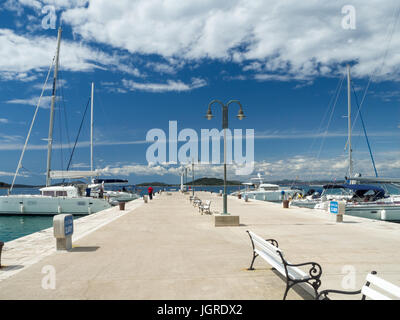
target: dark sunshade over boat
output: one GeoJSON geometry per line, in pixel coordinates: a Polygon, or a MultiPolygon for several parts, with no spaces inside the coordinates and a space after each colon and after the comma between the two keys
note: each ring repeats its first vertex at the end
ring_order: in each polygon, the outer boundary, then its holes
{"type": "Polygon", "coordinates": [[[385,194],[385,192],[383,188],[372,185],[350,184],[333,184],[329,185],[324,185],[323,188],[326,189],[349,189],[353,191],[357,197],[364,197],[365,194],[369,191],[374,191],[374,196],[373,194],[374,199],[383,198],[385,194]]]}
{"type": "Polygon", "coordinates": [[[128,183],[128,180],[120,179],[94,179],[93,183],[96,184],[102,184],[104,181],[104,184],[121,184],[128,183]]]}

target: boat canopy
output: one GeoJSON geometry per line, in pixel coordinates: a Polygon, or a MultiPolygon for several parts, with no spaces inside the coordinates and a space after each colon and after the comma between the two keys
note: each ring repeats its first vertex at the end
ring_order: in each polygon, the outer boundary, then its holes
{"type": "Polygon", "coordinates": [[[372,185],[356,184],[332,184],[330,185],[324,185],[323,188],[326,189],[348,189],[354,191],[355,195],[359,197],[364,197],[365,194],[369,191],[373,191],[374,193],[374,197],[377,198],[383,198],[385,194],[385,190],[383,188],[372,185]]]}
{"type": "Polygon", "coordinates": [[[94,179],[93,182],[93,184],[103,184],[101,183],[108,184],[127,184],[128,182],[128,180],[122,179],[94,179]]]}
{"type": "Polygon", "coordinates": [[[99,171],[50,171],[50,175],[51,179],[75,179],[91,177],[97,176],[101,175],[99,171]]]}
{"type": "Polygon", "coordinates": [[[347,178],[348,180],[353,181],[368,183],[400,183],[400,179],[398,178],[386,178],[368,177],[356,177],[352,178],[347,178]]]}

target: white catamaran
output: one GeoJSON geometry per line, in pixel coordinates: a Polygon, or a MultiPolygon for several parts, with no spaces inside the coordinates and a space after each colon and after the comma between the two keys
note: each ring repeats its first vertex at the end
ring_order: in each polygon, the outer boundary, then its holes
{"type": "Polygon", "coordinates": [[[51,186],[51,179],[68,179],[90,177],[98,176],[98,172],[92,171],[62,171],[60,172],[51,170],[51,160],[53,137],[54,110],[56,95],[56,86],[59,63],[59,56],[62,30],[60,27],[58,31],[57,46],[55,60],[53,86],[51,102],[48,141],[47,166],[46,177],[46,187],[40,189],[41,195],[12,195],[15,180],[18,175],[19,170],[22,166],[22,162],[32,129],[49,76],[53,63],[51,66],[36,109],[19,161],[17,168],[8,196],[0,196],[0,214],[42,215],[65,213],[69,213],[77,215],[82,215],[94,213],[111,207],[110,203],[104,199],[88,197],[84,196],[85,185],[63,186],[51,186]]]}

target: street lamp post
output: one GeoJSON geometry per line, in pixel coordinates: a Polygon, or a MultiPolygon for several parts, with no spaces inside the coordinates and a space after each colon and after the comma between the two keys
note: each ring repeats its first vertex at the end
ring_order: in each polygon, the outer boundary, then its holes
{"type": "Polygon", "coordinates": [[[240,108],[237,117],[240,121],[245,118],[242,107],[241,103],[237,100],[232,100],[225,104],[218,100],[214,100],[209,103],[207,112],[206,117],[210,121],[213,117],[211,110],[211,106],[215,103],[221,104],[222,108],[222,128],[224,131],[224,182],[223,205],[223,214],[228,215],[227,208],[227,184],[226,153],[226,129],[228,129],[228,108],[230,104],[234,103],[238,104],[240,108]]]}
{"type": "Polygon", "coordinates": [[[185,174],[185,193],[187,190],[187,167],[184,168],[185,174]]]}
{"type": "Polygon", "coordinates": [[[194,163],[192,159],[192,195],[194,198],[194,163]]]}

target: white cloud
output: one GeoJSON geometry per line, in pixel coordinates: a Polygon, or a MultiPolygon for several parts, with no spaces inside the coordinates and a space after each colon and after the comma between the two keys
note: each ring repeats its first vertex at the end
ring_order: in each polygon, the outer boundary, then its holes
{"type": "MultiPolygon", "coordinates": [[[[23,105],[27,105],[36,107],[38,103],[39,99],[39,97],[30,97],[32,98],[20,99],[14,99],[6,101],[6,103],[11,104],[23,105]]],[[[51,96],[44,96],[41,98],[41,102],[40,107],[45,109],[49,109],[50,108],[51,100],[51,96]]]]}
{"type": "MultiPolygon", "coordinates": [[[[8,172],[0,171],[0,176],[2,176],[11,177],[15,175],[15,173],[13,172],[8,172]]],[[[20,173],[16,176],[21,177],[30,177],[30,175],[26,173],[20,173]]]]}
{"type": "Polygon", "coordinates": [[[176,74],[176,69],[172,66],[168,64],[162,63],[148,62],[146,65],[146,67],[150,68],[159,73],[164,74],[176,74]]]}
{"type": "MultiPolygon", "coordinates": [[[[5,80],[12,80],[31,81],[37,78],[36,72],[42,72],[47,71],[55,54],[56,46],[56,37],[20,35],[9,29],[0,29],[0,79],[5,80]]],[[[139,70],[130,63],[128,56],[114,53],[110,54],[88,46],[82,43],[66,40],[62,42],[60,52],[60,62],[62,70],[71,71],[87,72],[96,69],[119,71],[131,75],[140,76],[139,70]]]]}
{"type": "MultiPolygon", "coordinates": [[[[334,138],[347,138],[349,133],[344,131],[342,132],[330,132],[324,131],[318,132],[296,131],[280,131],[276,132],[272,131],[267,131],[263,132],[259,132],[255,135],[255,139],[265,140],[296,139],[301,139],[334,138]]],[[[375,132],[369,132],[368,135],[370,137],[393,137],[399,134],[398,132],[388,131],[379,131],[375,132]]]]}
{"type": "Polygon", "coordinates": [[[13,143],[21,141],[23,139],[22,136],[18,135],[14,135],[4,134],[0,133],[0,143],[13,143]]]}
{"type": "MultiPolygon", "coordinates": [[[[271,78],[271,73],[283,74],[298,79],[309,79],[317,76],[334,74],[340,71],[339,64],[351,60],[357,63],[353,70],[353,76],[365,77],[382,65],[382,58],[389,43],[388,36],[398,4],[396,0],[390,0],[368,3],[358,0],[353,0],[352,5],[356,8],[357,22],[355,30],[344,30],[341,25],[342,17],[341,8],[348,3],[344,1],[324,2],[314,0],[300,2],[296,0],[280,1],[248,1],[242,0],[226,1],[194,0],[181,2],[160,0],[116,1],[99,0],[90,2],[89,6],[71,8],[63,12],[63,20],[72,26],[75,33],[81,35],[84,40],[102,43],[134,53],[147,54],[157,54],[167,58],[173,57],[188,60],[208,58],[235,61],[243,64],[245,71],[257,67],[259,79],[287,80],[279,77],[271,78]]],[[[390,43],[390,48],[380,75],[387,79],[399,79],[400,56],[396,54],[400,49],[400,38],[396,29],[390,43]]]]}
{"type": "MultiPolygon", "coordinates": [[[[23,143],[15,143],[22,141],[23,137],[19,136],[13,136],[0,134],[0,151],[22,150],[23,146],[23,143]]],[[[103,141],[95,142],[95,146],[105,146],[126,145],[149,144],[151,143],[145,140],[123,141],[103,141]]],[[[47,150],[47,144],[28,144],[27,149],[30,150],[47,150]]],[[[88,148],[90,145],[90,141],[82,141],[77,143],[76,148],[88,148]]],[[[63,147],[61,144],[53,144],[53,149],[65,148],[65,144],[63,147]]]]}
{"type": "MultiPolygon", "coordinates": [[[[54,5],[63,24],[72,26],[74,36],[79,36],[87,43],[100,43],[122,51],[125,56],[105,53],[85,45],[67,42],[64,62],[69,71],[91,71],[96,68],[122,72],[138,77],[144,76],[130,61],[126,54],[159,55],[169,63],[150,63],[145,66],[163,74],[175,74],[178,67],[190,62],[196,63],[206,58],[239,63],[245,75],[251,74],[258,81],[288,81],[293,79],[308,82],[319,76],[335,76],[343,71],[342,64],[352,60],[355,64],[352,71],[354,77],[366,77],[378,69],[379,80],[400,80],[400,57],[397,53],[400,49],[399,27],[390,36],[399,4],[396,0],[375,1],[367,5],[361,0],[351,1],[356,10],[357,25],[355,30],[344,30],[341,24],[343,17],[341,10],[347,1],[305,1],[289,0],[285,1],[261,0],[248,1],[242,0],[225,1],[205,0],[194,0],[179,2],[172,0],[121,0],[114,2],[103,0],[90,1],[84,0],[7,0],[5,9],[21,12],[24,6],[39,12],[36,19],[41,20],[41,8],[46,4],[54,5]]],[[[54,51],[55,42],[45,37],[32,37],[28,39],[14,34],[9,30],[0,28],[0,77],[6,80],[25,73],[21,78],[28,82],[32,70],[44,70],[54,51]],[[12,57],[9,62],[3,57],[12,57]],[[22,55],[29,51],[30,55],[22,55]]],[[[177,82],[169,85],[178,87],[182,84],[177,82]]]]}
{"type": "Polygon", "coordinates": [[[206,86],[207,82],[203,79],[197,78],[192,78],[191,83],[187,84],[179,80],[178,81],[174,80],[169,80],[165,83],[141,83],[130,80],[122,79],[122,83],[125,88],[131,91],[137,91],[160,92],[166,92],[175,91],[179,92],[188,91],[198,88],[206,86]]]}
{"type": "MultiPolygon", "coordinates": [[[[67,86],[67,81],[63,79],[58,79],[57,82],[57,88],[61,87],[66,88],[67,86]]],[[[38,90],[42,90],[44,85],[43,83],[37,83],[33,85],[33,88],[38,90]]],[[[47,90],[52,90],[53,85],[54,84],[50,81],[49,80],[44,89],[47,90]]]]}

